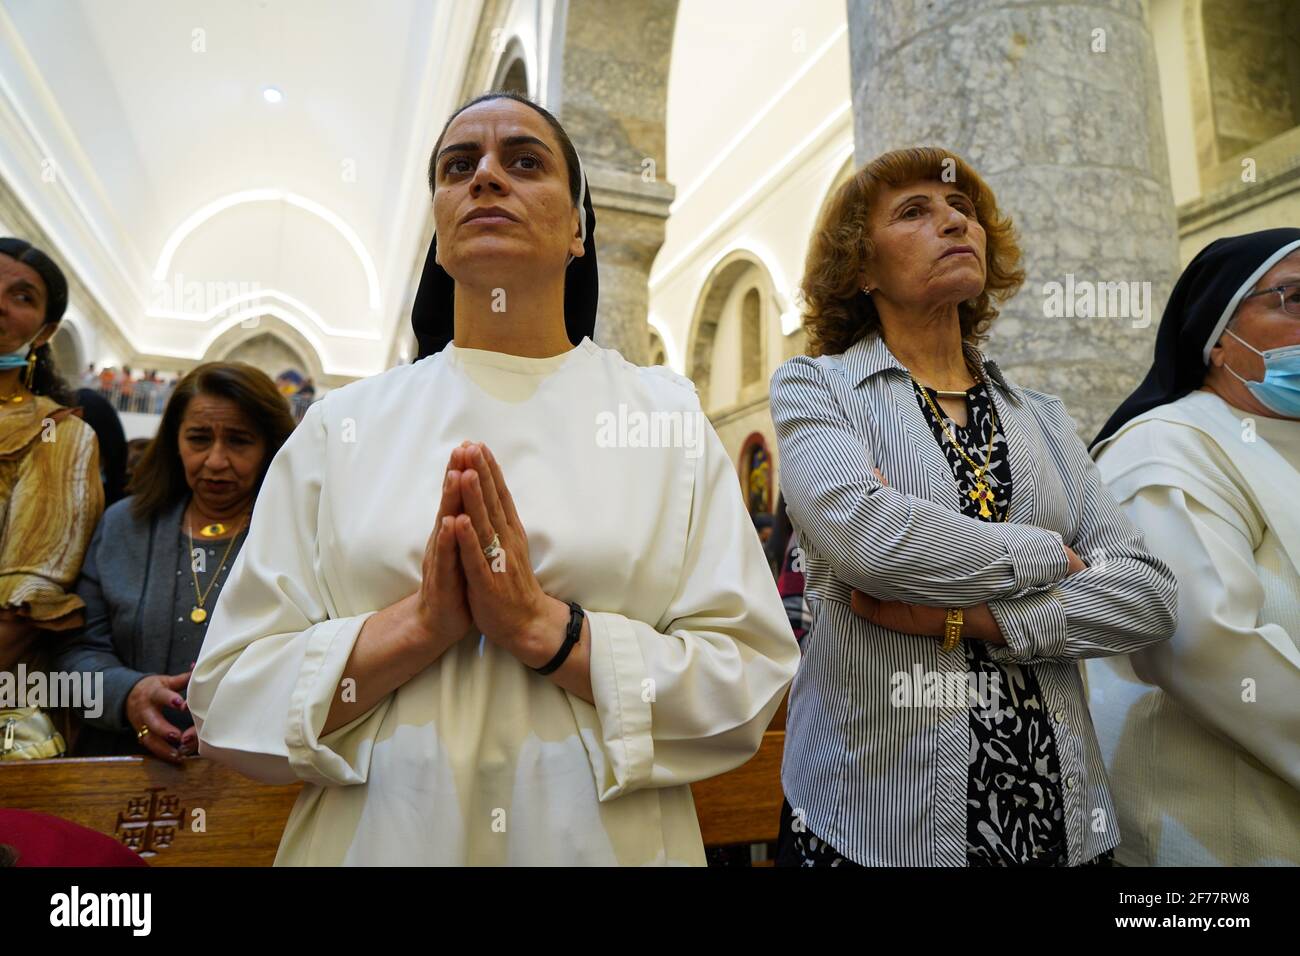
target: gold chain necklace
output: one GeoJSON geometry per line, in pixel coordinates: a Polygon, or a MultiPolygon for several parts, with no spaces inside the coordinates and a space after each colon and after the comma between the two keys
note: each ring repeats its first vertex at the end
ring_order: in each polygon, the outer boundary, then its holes
{"type": "Polygon", "coordinates": [[[30,390],[33,381],[35,367],[37,360],[34,350],[29,352],[26,364],[25,375],[18,376],[15,389],[8,396],[0,397],[0,404],[20,404],[27,400],[24,391],[30,390]]]}
{"type": "Polygon", "coordinates": [[[909,371],[909,375],[915,387],[920,390],[942,428],[945,435],[960,455],[971,467],[975,476],[975,487],[967,496],[979,503],[981,517],[1005,521],[1006,515],[998,516],[995,510],[990,510],[989,503],[995,501],[987,483],[983,479],[992,462],[992,448],[997,429],[997,420],[990,395],[990,407],[991,423],[989,443],[986,455],[986,461],[983,466],[977,465],[967,454],[948,427],[945,419],[926,389],[918,383],[909,371]]]}
{"type": "Polygon", "coordinates": [[[213,576],[206,589],[201,592],[193,555],[194,549],[194,543],[192,525],[187,522],[187,531],[189,535],[190,549],[190,561],[197,602],[190,612],[190,618],[195,623],[202,623],[208,618],[208,613],[204,607],[205,602],[217,581],[236,540],[243,529],[243,520],[241,519],[240,527],[232,537],[213,576]]]}

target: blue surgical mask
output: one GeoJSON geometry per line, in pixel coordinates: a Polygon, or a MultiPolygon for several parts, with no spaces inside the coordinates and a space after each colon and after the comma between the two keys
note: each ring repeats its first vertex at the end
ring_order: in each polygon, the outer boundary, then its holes
{"type": "Polygon", "coordinates": [[[1225,364],[1224,368],[1240,380],[1262,404],[1279,415],[1291,418],[1300,418],[1300,344],[1259,351],[1229,329],[1225,330],[1245,346],[1263,358],[1265,363],[1265,378],[1261,381],[1247,380],[1225,364]]]}
{"type": "Polygon", "coordinates": [[[0,354],[0,369],[7,369],[23,367],[27,365],[31,342],[39,335],[39,331],[28,342],[23,345],[16,351],[4,354],[0,354]]]}

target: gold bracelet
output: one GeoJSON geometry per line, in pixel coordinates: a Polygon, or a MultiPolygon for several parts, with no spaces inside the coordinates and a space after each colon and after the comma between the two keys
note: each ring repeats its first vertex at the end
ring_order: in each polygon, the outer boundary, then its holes
{"type": "Polygon", "coordinates": [[[962,608],[949,608],[945,622],[944,642],[941,649],[946,652],[953,650],[959,645],[962,626],[964,622],[964,616],[962,608]]]}

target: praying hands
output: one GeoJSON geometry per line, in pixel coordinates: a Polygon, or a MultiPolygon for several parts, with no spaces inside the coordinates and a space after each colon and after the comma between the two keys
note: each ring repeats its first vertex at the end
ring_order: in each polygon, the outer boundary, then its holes
{"type": "MultiPolygon", "coordinates": [[[[465,442],[453,452],[448,474],[450,484],[458,484],[458,492],[450,496],[463,504],[459,511],[440,511],[438,536],[453,535],[460,556],[454,574],[462,583],[471,617],[487,638],[531,667],[541,667],[552,658],[563,640],[570,615],[567,603],[545,593],[532,570],[527,535],[499,465],[487,445],[465,442]]],[[[449,507],[448,494],[444,493],[444,507],[449,507]]]]}
{"type": "MultiPolygon", "coordinates": [[[[420,586],[414,593],[370,616],[361,628],[321,731],[322,737],[358,718],[464,640],[479,633],[526,665],[535,668],[550,662],[564,642],[571,613],[567,604],[545,593],[532,570],[526,534],[500,468],[487,446],[466,441],[452,451],[444,477],[439,509],[423,555],[420,586]]],[[[557,685],[591,704],[594,698],[590,677],[590,621],[584,616],[580,638],[560,667],[547,676],[557,685]]]]}

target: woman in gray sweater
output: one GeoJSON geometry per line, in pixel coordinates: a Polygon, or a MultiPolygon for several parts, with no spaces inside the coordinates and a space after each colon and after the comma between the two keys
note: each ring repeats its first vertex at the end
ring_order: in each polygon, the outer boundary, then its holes
{"type": "Polygon", "coordinates": [[[209,363],[196,367],[179,382],[164,412],[158,434],[135,469],[131,495],[108,508],[94,533],[76,590],[86,606],[85,626],[67,637],[60,648],[56,670],[103,675],[100,716],[86,719],[70,751],[77,756],[148,753],[174,763],[197,751],[196,734],[185,701],[185,688],[219,592],[239,551],[259,486],[272,460],[295,425],[287,403],[268,376],[244,363],[209,363]]]}

